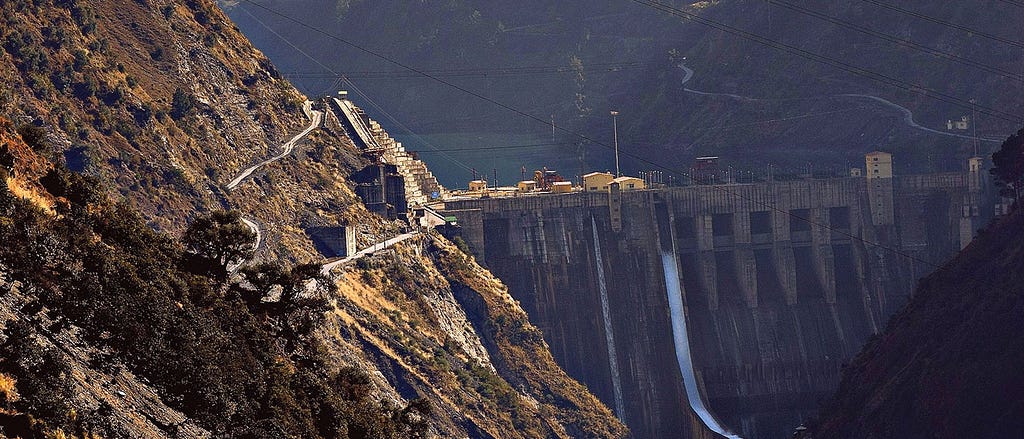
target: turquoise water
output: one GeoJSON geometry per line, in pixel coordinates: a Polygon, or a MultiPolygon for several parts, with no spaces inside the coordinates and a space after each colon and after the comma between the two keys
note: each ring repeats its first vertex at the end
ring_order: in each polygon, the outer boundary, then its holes
{"type": "Polygon", "coordinates": [[[545,167],[558,170],[563,177],[574,180],[580,169],[576,145],[560,141],[552,142],[552,135],[476,132],[463,132],[413,136],[403,135],[393,135],[409,151],[416,151],[443,185],[449,188],[466,188],[472,177],[471,169],[475,168],[479,174],[491,182],[496,169],[498,185],[511,186],[521,180],[523,166],[527,171],[527,179],[532,178],[533,171],[545,167]]]}

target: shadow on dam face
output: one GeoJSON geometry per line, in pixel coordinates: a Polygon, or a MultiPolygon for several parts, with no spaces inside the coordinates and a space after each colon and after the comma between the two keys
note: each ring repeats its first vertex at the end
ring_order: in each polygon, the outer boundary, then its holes
{"type": "Polygon", "coordinates": [[[913,186],[911,191],[893,198],[892,223],[883,215],[872,215],[872,197],[861,179],[814,180],[732,187],[743,196],[729,197],[707,186],[621,193],[619,200],[600,193],[447,202],[446,210],[467,213],[459,218],[465,239],[480,261],[506,283],[540,329],[561,367],[586,385],[628,425],[636,438],[718,438],[700,412],[694,394],[721,428],[746,438],[787,437],[835,390],[841,367],[905,300],[923,269],[909,258],[886,251],[882,247],[929,260],[959,248],[963,230],[964,190],[955,176],[893,183],[893,187],[913,186]],[[673,258],[690,359],[692,379],[685,379],[679,360],[678,318],[673,318],[667,257],[673,258]],[[946,210],[947,215],[924,215],[920,202],[946,210]],[[925,184],[933,180],[943,187],[936,189],[925,184]]]}

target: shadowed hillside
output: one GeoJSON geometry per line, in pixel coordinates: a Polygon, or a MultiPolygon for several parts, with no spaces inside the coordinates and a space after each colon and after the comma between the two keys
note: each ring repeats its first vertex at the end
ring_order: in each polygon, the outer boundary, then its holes
{"type": "Polygon", "coordinates": [[[846,367],[838,392],[826,406],[812,429],[814,437],[843,438],[926,437],[1013,437],[1024,428],[1024,375],[1020,366],[1024,363],[1024,331],[1021,324],[1024,314],[1022,296],[1024,257],[1021,236],[1024,219],[1019,211],[992,224],[961,254],[921,282],[909,304],[893,317],[884,331],[871,339],[860,354],[846,367]]]}

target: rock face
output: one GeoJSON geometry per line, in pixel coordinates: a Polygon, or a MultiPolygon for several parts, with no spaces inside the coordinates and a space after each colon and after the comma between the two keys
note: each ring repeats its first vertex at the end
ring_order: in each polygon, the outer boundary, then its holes
{"type": "Polygon", "coordinates": [[[381,386],[396,401],[424,398],[431,402],[438,431],[451,436],[518,438],[541,437],[622,437],[626,431],[605,407],[581,385],[558,368],[536,328],[530,325],[525,312],[509,295],[503,284],[444,239],[422,238],[349,268],[339,280],[339,292],[329,325],[324,326],[321,337],[325,344],[336,346],[338,363],[376,370],[381,386]]]}
{"type": "MultiPolygon", "coordinates": [[[[168,437],[168,431],[176,431],[177,437],[190,438],[209,438],[213,436],[180,412],[168,406],[154,388],[123,367],[98,368],[94,366],[105,353],[83,340],[80,328],[71,327],[32,334],[30,344],[41,352],[59,352],[68,372],[62,377],[66,379],[68,405],[83,413],[95,412],[102,407],[109,411],[108,428],[115,435],[127,437],[168,437]]],[[[31,297],[24,294],[15,282],[7,282],[4,278],[4,273],[0,272],[0,289],[6,293],[0,298],[0,325],[5,328],[3,344],[12,336],[8,328],[28,322],[42,326],[61,327],[42,313],[37,315],[27,314],[21,310],[31,307],[31,297]]],[[[8,430],[12,425],[5,423],[0,423],[8,430]]],[[[7,430],[11,437],[16,437],[12,431],[7,430]]]]}
{"type": "Polygon", "coordinates": [[[391,236],[398,226],[368,212],[357,200],[345,176],[369,163],[333,113],[313,128],[303,98],[236,30],[211,0],[126,2],[75,0],[71,1],[16,1],[0,3],[0,70],[6,87],[0,94],[0,271],[4,275],[0,348],[13,354],[0,356],[0,410],[14,410],[49,434],[91,432],[114,437],[292,436],[297,437],[570,437],[619,438],[628,432],[594,396],[557,366],[538,332],[499,281],[441,238],[423,236],[415,245],[381,252],[337,278],[338,292],[318,308],[291,309],[312,312],[301,336],[285,330],[287,317],[268,317],[260,300],[245,302],[235,287],[205,277],[174,236],[197,213],[216,208],[235,208],[260,229],[263,242],[254,262],[322,261],[310,237],[344,228],[359,248],[391,236]],[[280,154],[287,140],[308,129],[313,131],[287,156],[264,167],[229,192],[225,187],[240,170],[280,154]],[[50,365],[69,366],[74,379],[55,367],[37,367],[43,347],[50,365]],[[10,297],[8,289],[17,282],[26,306],[10,297]],[[9,404],[15,387],[24,399],[9,404]]]}
{"type": "Polygon", "coordinates": [[[870,334],[877,332],[888,316],[905,303],[914,280],[930,268],[923,261],[939,260],[961,246],[962,203],[969,202],[978,173],[955,176],[912,176],[889,179],[888,206],[879,213],[879,198],[868,179],[852,178],[722,186],[701,186],[632,192],[588,193],[449,202],[446,206],[459,220],[463,237],[524,306],[551,346],[557,360],[571,375],[587,384],[639,437],[701,437],[701,424],[691,412],[679,366],[662,253],[674,255],[687,322],[689,345],[699,391],[712,411],[728,428],[747,437],[779,437],[790,434],[836,386],[840,370],[870,334]],[[921,201],[945,207],[945,215],[920,216],[921,201]],[[929,186],[915,184],[929,179],[946,183],[929,186]]]}
{"type": "Polygon", "coordinates": [[[832,438],[934,437],[1010,437],[1020,434],[1024,417],[1024,375],[1020,366],[1024,360],[1024,327],[1020,323],[1024,317],[1021,235],[1024,219],[1018,211],[986,228],[970,246],[936,272],[922,280],[909,304],[893,317],[883,332],[871,340],[844,371],[839,389],[811,430],[813,437],[832,438]]]}
{"type": "Polygon", "coordinates": [[[348,208],[358,202],[343,177],[366,163],[335,119],[330,120],[301,142],[293,154],[257,171],[248,182],[229,192],[223,188],[239,171],[282,152],[281,145],[310,125],[302,104],[306,98],[283,79],[268,59],[253,47],[212,1],[123,2],[78,0],[67,2],[6,2],[2,4],[0,71],[9,90],[0,95],[0,110],[16,123],[33,122],[46,131],[45,153],[80,172],[101,177],[113,194],[134,204],[155,228],[178,233],[196,212],[227,207],[244,210],[251,219],[266,226],[264,255],[306,260],[318,256],[302,229],[310,226],[342,226],[359,216],[348,208]]]}

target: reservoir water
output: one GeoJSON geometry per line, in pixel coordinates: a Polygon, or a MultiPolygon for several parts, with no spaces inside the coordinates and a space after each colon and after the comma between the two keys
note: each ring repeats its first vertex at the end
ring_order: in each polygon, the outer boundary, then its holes
{"type": "MultiPolygon", "coordinates": [[[[533,171],[545,168],[557,170],[565,179],[574,181],[580,170],[576,145],[560,140],[553,142],[550,133],[546,135],[531,133],[514,134],[489,132],[457,132],[420,135],[393,135],[409,151],[415,151],[443,185],[451,189],[466,188],[473,176],[472,169],[492,183],[494,173],[497,172],[497,183],[502,186],[513,186],[523,178],[522,169],[526,168],[526,179],[532,179],[533,171]]],[[[588,173],[594,167],[589,165],[591,160],[588,156],[588,173]]]]}

